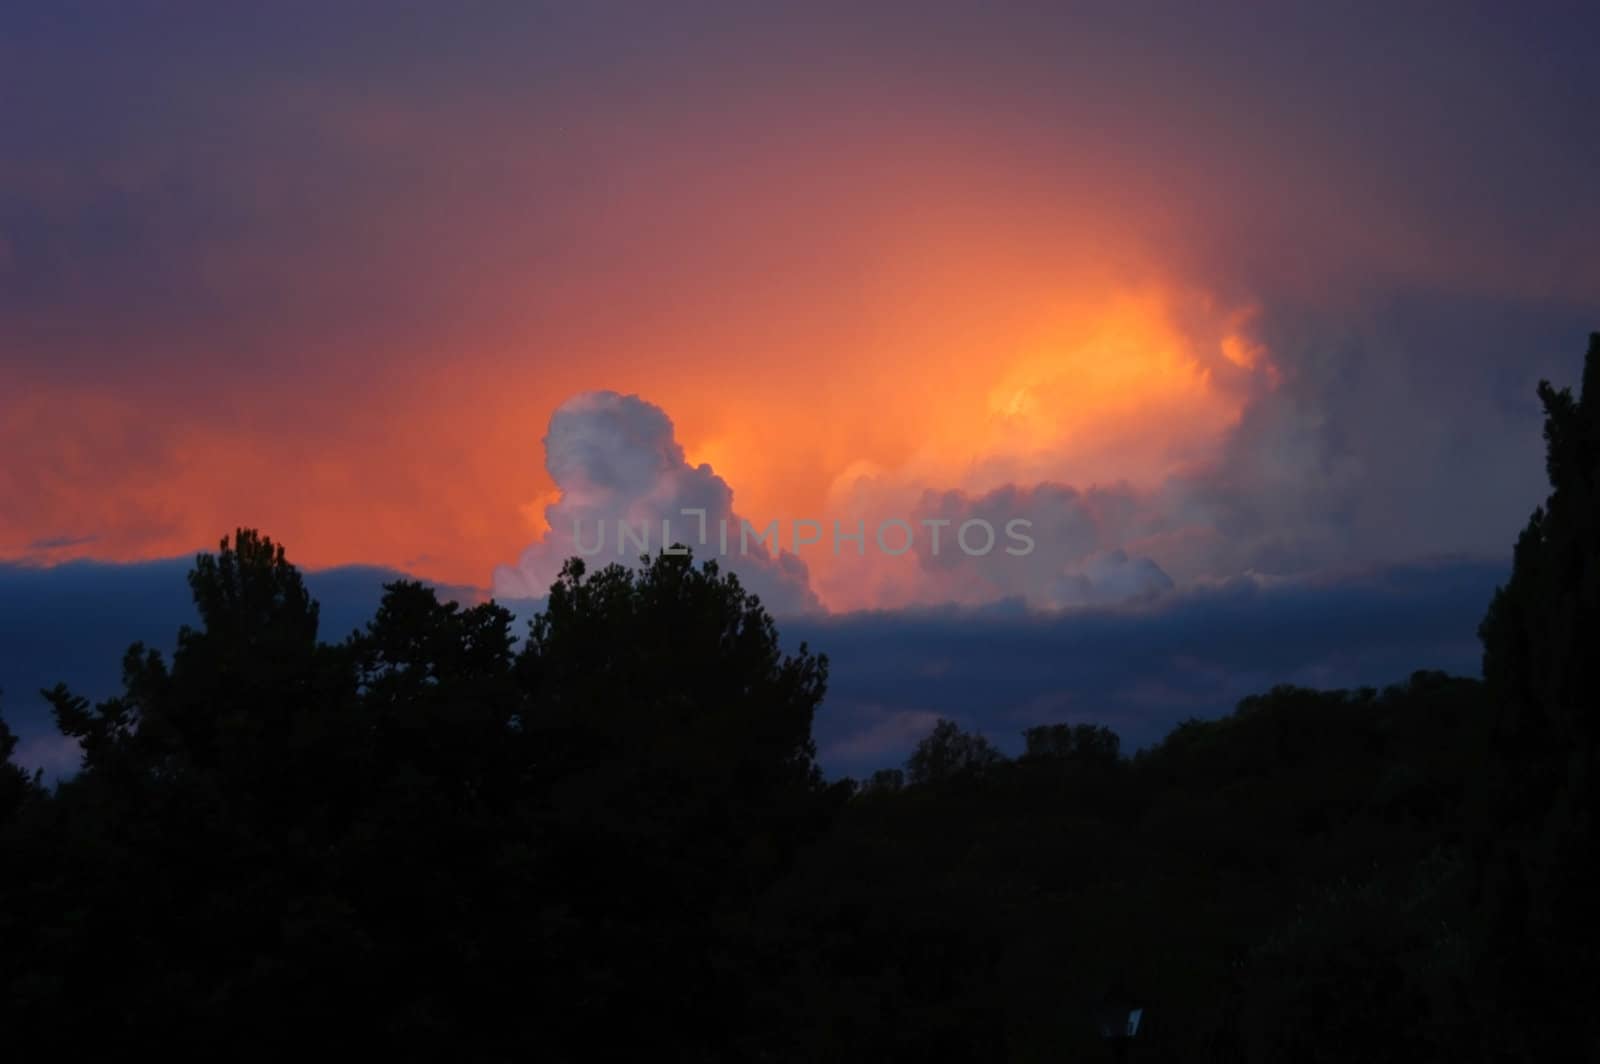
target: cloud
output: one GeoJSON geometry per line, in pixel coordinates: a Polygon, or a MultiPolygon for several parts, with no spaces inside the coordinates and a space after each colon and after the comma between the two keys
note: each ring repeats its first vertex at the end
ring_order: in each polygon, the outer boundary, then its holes
{"type": "Polygon", "coordinates": [[[1475,628],[1507,565],[1459,558],[1300,577],[1245,576],[1175,591],[1141,603],[1050,611],[1032,610],[1013,598],[981,607],[942,606],[863,612],[791,621],[781,628],[787,644],[806,642],[830,656],[830,691],[814,729],[828,771],[859,775],[900,762],[926,731],[921,725],[943,715],[985,733],[1003,749],[1016,754],[1022,730],[1041,723],[1090,722],[1111,726],[1130,750],[1154,743],[1184,719],[1224,716],[1243,697],[1282,682],[1324,687],[1395,683],[1421,667],[1477,676],[1481,654],[1475,628]]]}
{"type": "MultiPolygon", "coordinates": [[[[533,425],[573,393],[617,380],[665,406],[692,464],[709,460],[750,517],[801,517],[859,459],[932,491],[1129,482],[1152,494],[1175,463],[1206,463],[1145,511],[1170,520],[1161,543],[1110,542],[1184,583],[1198,575],[1490,545],[1522,519],[1538,425],[1497,397],[1531,401],[1531,372],[1560,323],[1559,373],[1569,373],[1597,311],[1597,138],[1575,135],[1597,109],[1588,27],[1523,11],[1441,27],[1431,14],[1387,12],[1382,35],[1345,12],[1308,6],[1264,20],[1247,5],[1169,12],[928,4],[912,19],[883,19],[850,5],[797,5],[782,15],[738,9],[549,12],[505,4],[406,16],[318,12],[312,36],[291,19],[31,16],[0,47],[15,106],[0,113],[0,363],[0,557],[57,534],[100,538],[60,553],[132,560],[194,549],[239,521],[271,529],[319,566],[360,560],[400,567],[426,553],[430,577],[476,583],[530,540],[515,507],[554,485],[525,479],[533,425]],[[1229,332],[1241,307],[1260,311],[1256,336],[1229,332]],[[1282,368],[1280,394],[1261,397],[1262,366],[1282,368]],[[1248,400],[1231,455],[1213,455],[1248,400]]],[[[803,555],[829,605],[870,605],[852,580],[803,555]]]]}
{"type": "Polygon", "coordinates": [[[977,602],[1018,595],[1037,607],[1054,607],[1112,603],[1159,594],[1174,587],[1172,580],[1150,558],[1131,557],[1119,546],[1134,533],[1127,522],[1140,505],[1131,488],[1095,488],[1083,493],[1067,485],[1046,483],[1028,487],[1009,485],[974,497],[960,491],[926,492],[918,511],[918,521],[947,521],[945,550],[936,556],[930,537],[916,545],[924,572],[956,576],[960,593],[951,593],[951,581],[939,588],[950,601],[977,602]],[[994,531],[995,547],[978,557],[970,556],[961,540],[970,523],[971,550],[980,550],[994,531]]]}
{"type": "Polygon", "coordinates": [[[542,508],[543,532],[514,563],[494,570],[494,596],[532,608],[546,593],[567,559],[579,556],[596,563],[634,563],[640,553],[667,546],[662,532],[736,572],[775,614],[786,616],[821,609],[802,550],[826,559],[827,588],[839,599],[890,606],[941,603],[975,605],[1016,596],[1037,607],[1099,605],[1163,594],[1175,584],[1150,557],[1131,557],[1121,545],[1139,532],[1141,502],[1127,485],[1083,491],[1057,483],[1028,486],[1005,485],[983,493],[925,490],[866,469],[835,496],[835,512],[768,523],[748,522],[733,508],[733,488],[708,465],[690,466],[665,410],[634,395],[589,391],[563,403],[551,419],[544,442],[546,469],[558,489],[542,508]],[[774,527],[777,539],[762,539],[774,527]]]}
{"type": "Polygon", "coordinates": [[[1329,308],[1281,299],[1235,335],[1252,347],[1258,383],[1214,445],[1160,478],[1084,487],[1057,480],[1003,484],[985,491],[927,487],[894,472],[859,465],[835,483],[833,505],[872,524],[900,508],[917,520],[944,520],[944,550],[936,556],[924,531],[911,553],[917,564],[895,568],[847,558],[813,577],[827,599],[895,606],[951,601],[969,604],[1015,595],[1040,608],[1107,604],[1254,573],[1303,576],[1352,566],[1390,564],[1443,555],[1491,558],[1506,551],[1543,491],[1537,380],[1573,381],[1593,311],[1571,304],[1473,297],[1412,287],[1370,292],[1359,305],[1329,308]],[[1023,558],[997,550],[975,559],[954,548],[953,533],[964,521],[983,520],[999,531],[1014,517],[1028,518],[1035,549],[1023,558]]]}
{"type": "Polygon", "coordinates": [[[791,552],[741,543],[742,519],[733,509],[733,489],[705,463],[691,467],[674,435],[672,422],[661,408],[636,396],[603,391],[583,393],[566,401],[552,415],[544,442],[546,467],[560,494],[543,508],[547,531],[524,550],[515,565],[497,567],[492,581],[496,597],[533,600],[545,595],[567,559],[580,555],[592,564],[635,563],[639,555],[679,543],[737,573],[742,583],[777,615],[820,609],[803,561],[791,552]],[[663,543],[663,521],[673,543],[663,543]],[[722,551],[722,530],[726,529],[728,550],[722,551]]]}
{"type": "Polygon", "coordinates": [[[1538,379],[1572,383],[1579,369],[1586,326],[1600,307],[1472,297],[1412,288],[1389,290],[1364,308],[1338,311],[1283,302],[1264,316],[1260,333],[1281,373],[1281,387],[1252,399],[1215,459],[1167,480],[1154,504],[1173,530],[1187,530],[1188,538],[1147,545],[1150,553],[1180,581],[1247,571],[1305,573],[1332,566],[1400,560],[1435,554],[1496,555],[1508,550],[1530,511],[1544,493],[1540,410],[1534,393],[1538,379]]]}
{"type": "Polygon", "coordinates": [[[35,540],[27,545],[30,551],[49,551],[86,545],[95,541],[97,537],[92,535],[80,536],[73,536],[59,535],[35,540]]]}
{"type": "Polygon", "coordinates": [[[818,744],[818,758],[825,764],[844,764],[894,767],[916,743],[931,731],[941,717],[938,713],[928,710],[888,707],[868,702],[850,703],[851,718],[849,731],[818,744]]]}
{"type": "Polygon", "coordinates": [[[52,781],[77,771],[81,764],[83,749],[77,739],[56,732],[32,731],[19,739],[18,743],[12,754],[12,761],[30,774],[36,771],[43,771],[46,780],[52,781]]]}
{"type": "Polygon", "coordinates": [[[1152,599],[1175,589],[1174,581],[1155,563],[1147,558],[1131,558],[1120,548],[1093,556],[1080,570],[1059,577],[1055,586],[1054,598],[1058,603],[1107,605],[1134,600],[1152,599]]]}
{"type": "Polygon", "coordinates": [[[1157,499],[1124,483],[1080,489],[1064,483],[1008,484],[984,492],[921,489],[881,471],[861,472],[838,487],[833,500],[842,515],[841,528],[864,531],[865,549],[835,554],[816,577],[830,600],[884,607],[957,603],[972,606],[1013,597],[1041,609],[1112,603],[1161,594],[1177,585],[1158,563],[1140,552],[1141,546],[1170,530],[1171,521],[1156,508],[1157,499]]]}

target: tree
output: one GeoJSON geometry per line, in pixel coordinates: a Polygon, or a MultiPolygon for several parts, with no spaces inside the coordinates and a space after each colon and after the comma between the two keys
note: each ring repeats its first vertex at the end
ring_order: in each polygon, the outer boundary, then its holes
{"type": "Polygon", "coordinates": [[[374,756],[388,775],[401,766],[467,788],[490,788],[515,779],[518,771],[505,762],[527,755],[520,745],[522,698],[516,687],[513,615],[492,601],[465,608],[454,602],[440,602],[432,589],[413,580],[388,583],[374,619],[345,644],[353,657],[363,716],[371,730],[374,756]]]}
{"type": "MultiPolygon", "coordinates": [[[[1496,591],[1480,627],[1485,681],[1499,711],[1494,733],[1494,771],[1486,862],[1495,932],[1490,954],[1507,975],[1507,996],[1525,993],[1524,1013],[1555,1013],[1598,1033],[1585,1000],[1596,984],[1595,937],[1578,929],[1592,925],[1592,901],[1600,880],[1597,864],[1597,750],[1600,746],[1600,583],[1600,333],[1591,334],[1578,397],[1541,380],[1537,391],[1545,412],[1546,471],[1551,490],[1544,504],[1536,508],[1514,547],[1511,579],[1496,591]]],[[[1538,1029],[1549,1030],[1552,1024],[1541,1016],[1538,1029]]]]}
{"type": "Polygon", "coordinates": [[[1594,698],[1600,687],[1600,656],[1592,652],[1600,643],[1600,333],[1591,334],[1579,398],[1542,380],[1537,391],[1545,409],[1546,469],[1552,491],[1544,504],[1535,510],[1515,546],[1511,579],[1497,590],[1480,627],[1485,681],[1505,714],[1500,738],[1517,757],[1553,758],[1569,761],[1557,778],[1570,776],[1570,814],[1586,825],[1593,819],[1594,753],[1600,734],[1600,713],[1594,698]]]}
{"type": "Polygon", "coordinates": [[[11,732],[4,719],[0,717],[0,825],[6,824],[26,800],[40,792],[40,774],[31,776],[11,759],[18,742],[17,737],[11,732]]]}
{"type": "MultiPolygon", "coordinates": [[[[534,618],[516,666],[527,700],[525,725],[538,779],[561,808],[571,811],[572,844],[653,862],[667,856],[680,883],[662,878],[661,903],[695,911],[773,876],[823,813],[821,779],[810,728],[826,687],[827,661],[802,644],[795,655],[784,655],[773,620],[754,596],[711,561],[697,568],[688,554],[643,558],[638,571],[615,564],[592,572],[577,558],[568,562],[550,591],[547,609],[534,618]],[[740,865],[739,877],[723,874],[740,865]]],[[[585,891],[602,889],[591,881],[602,867],[588,858],[585,891]]]]}
{"type": "Polygon", "coordinates": [[[743,803],[766,800],[784,791],[811,789],[821,782],[811,735],[812,719],[826,689],[827,660],[802,645],[794,656],[782,653],[774,620],[732,573],[723,574],[714,561],[697,568],[688,554],[646,557],[637,571],[616,564],[591,572],[579,558],[569,561],[550,591],[547,608],[533,620],[518,666],[533,699],[529,726],[564,744],[568,772],[623,754],[647,754],[653,770],[730,788],[725,797],[743,803]]]}
{"type": "Polygon", "coordinates": [[[909,783],[920,785],[945,783],[957,779],[982,777],[1004,761],[1004,756],[981,734],[964,732],[955,722],[940,718],[930,734],[918,743],[906,763],[906,778],[909,783]]]}
{"type": "Polygon", "coordinates": [[[874,771],[860,788],[861,794],[894,794],[902,790],[905,784],[905,774],[901,769],[887,768],[874,771]]]}
{"type": "Polygon", "coordinates": [[[1024,757],[1032,759],[1103,765],[1116,763],[1119,757],[1120,738],[1107,727],[1088,724],[1071,725],[1058,724],[1033,727],[1024,731],[1025,748],[1024,757]]]}
{"type": "Polygon", "coordinates": [[[188,578],[202,627],[181,627],[170,671],[158,653],[135,643],[124,657],[123,694],[93,707],[61,685],[46,693],[62,732],[83,742],[86,769],[168,776],[191,771],[210,773],[234,772],[260,762],[266,749],[294,741],[291,717],[313,699],[320,648],[317,639],[318,608],[280,546],[253,530],[241,529],[213,555],[201,554],[188,578]]]}
{"type": "Polygon", "coordinates": [[[752,970],[779,961],[745,931],[761,898],[791,867],[802,846],[821,832],[850,790],[824,787],[811,735],[812,719],[826,689],[827,661],[804,645],[785,655],[772,617],[733,575],[683,554],[659,554],[634,569],[613,565],[595,571],[572,558],[550,590],[547,607],[533,621],[516,666],[523,691],[531,776],[548,811],[543,885],[571,916],[560,932],[546,938],[547,948],[571,963],[564,984],[576,1003],[558,1019],[575,1037],[624,1015],[647,1047],[665,1041],[687,1056],[715,1056],[742,1039],[765,1044],[783,1033],[752,996],[752,970]]]}
{"type": "Polygon", "coordinates": [[[83,741],[86,763],[30,821],[5,863],[17,876],[0,881],[0,1020],[25,1043],[88,1012],[100,1017],[88,1037],[119,1046],[161,1044],[183,1056],[226,1041],[276,1046],[313,1028],[349,1047],[449,1054],[466,1031],[507,1058],[534,1052],[574,1060],[603,1038],[663,1041],[701,1060],[748,1041],[754,1058],[777,1030],[755,974],[780,968],[784,946],[751,931],[758,902],[851,791],[822,785],[809,728],[826,683],[826,660],[805,648],[783,654],[772,618],[733,576],[678,556],[657,557],[638,572],[568,565],[518,652],[508,612],[492,602],[463,608],[413,581],[389,583],[373,621],[336,645],[318,641],[318,608],[280,546],[243,528],[189,575],[200,624],[182,629],[171,662],[137,644],[125,655],[123,691],[95,705],[60,685],[49,694],[61,730],[83,741]]]}

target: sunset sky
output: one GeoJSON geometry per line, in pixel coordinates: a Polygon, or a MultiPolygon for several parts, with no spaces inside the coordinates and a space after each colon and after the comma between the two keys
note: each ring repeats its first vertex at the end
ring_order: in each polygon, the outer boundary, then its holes
{"type": "MultiPolygon", "coordinates": [[[[1476,670],[1473,630],[1520,526],[1544,492],[1536,381],[1572,382],[1600,310],[1600,20],[1593,5],[1047,4],[92,4],[0,3],[0,596],[0,636],[18,633],[26,607],[85,595],[121,644],[168,617],[140,582],[190,559],[239,525],[261,528],[309,570],[405,572],[470,597],[535,598],[569,548],[572,517],[624,517],[704,503],[752,523],[1020,516],[1033,521],[1038,548],[1029,558],[835,557],[827,545],[750,563],[749,583],[842,662],[828,713],[834,765],[882,761],[940,712],[1007,734],[1040,718],[1108,718],[1149,739],[1181,715],[1222,711],[1257,683],[1397,681],[1413,665],[1476,670]],[[1270,639],[1299,622],[1324,634],[1320,649],[1288,653],[1270,639]],[[1069,664],[1099,638],[1125,655],[1089,674],[1069,664]],[[1418,620],[1374,644],[1372,617],[1392,616],[1397,595],[1418,620]],[[851,645],[898,639],[910,665],[886,650],[850,671],[851,645]]],[[[7,716],[36,735],[39,653],[0,650],[7,716]]]]}

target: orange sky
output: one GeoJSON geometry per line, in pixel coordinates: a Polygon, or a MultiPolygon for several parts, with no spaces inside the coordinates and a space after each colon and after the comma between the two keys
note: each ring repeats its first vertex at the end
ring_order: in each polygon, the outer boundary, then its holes
{"type": "MultiPolygon", "coordinates": [[[[1119,484],[1155,492],[1169,475],[1213,462],[1241,414],[1289,371],[1257,327],[1272,302],[1336,309],[1381,284],[1478,297],[1583,301],[1600,283],[1580,236],[1595,208],[1542,64],[1503,56],[1491,87],[1478,49],[1441,47],[1428,25],[1397,27],[1429,45],[1409,52],[1350,37],[1351,64],[1326,68],[1283,41],[1328,41],[1311,12],[1269,39],[1250,18],[1086,20],[1032,11],[993,21],[941,8],[909,23],[808,5],[779,16],[638,13],[624,26],[587,15],[482,11],[427,30],[422,14],[379,27],[328,19],[325,52],[275,23],[233,37],[209,24],[102,26],[0,46],[0,61],[26,105],[5,116],[13,150],[0,160],[0,560],[141,559],[207,550],[236,525],[259,526],[308,567],[364,562],[480,588],[538,534],[552,490],[539,442],[553,409],[587,389],[637,394],[667,411],[691,462],[708,462],[732,485],[736,510],[758,521],[890,512],[926,488],[980,492],[1006,484],[1119,484]],[[1573,203],[1571,225],[1528,221],[1549,197],[1573,203]],[[98,48],[76,82],[62,82],[63,56],[98,48]],[[1530,172],[1544,175],[1539,196],[1511,195],[1530,172]],[[1492,137],[1443,120],[1470,110],[1492,137]]],[[[871,584],[815,558],[816,586],[830,606],[872,605],[871,584]]]]}
{"type": "Polygon", "coordinates": [[[395,379],[328,383],[325,396],[280,378],[255,391],[244,383],[216,410],[163,410],[112,389],[37,390],[8,403],[2,446],[20,460],[7,467],[7,494],[32,500],[0,517],[0,556],[129,560],[206,548],[236,523],[257,525],[289,545],[298,562],[313,567],[355,562],[394,566],[442,582],[477,586],[540,532],[552,485],[539,443],[551,410],[577,391],[604,387],[637,394],[667,409],[691,463],[707,462],[733,486],[737,511],[753,519],[850,518],[842,492],[864,472],[890,485],[983,490],[1008,482],[1056,479],[1084,486],[1125,480],[1151,487],[1176,466],[1207,454],[1262,376],[1227,357],[1248,342],[1246,308],[1221,307],[1145,275],[1136,281],[1097,276],[1077,264],[1036,261],[954,239],[968,253],[944,259],[862,248],[863,269],[853,292],[807,292],[802,276],[774,279],[772,292],[725,308],[715,320],[686,307],[678,321],[597,328],[576,360],[542,358],[539,335],[486,337],[395,379]],[[52,535],[82,542],[39,544],[52,535]]]}

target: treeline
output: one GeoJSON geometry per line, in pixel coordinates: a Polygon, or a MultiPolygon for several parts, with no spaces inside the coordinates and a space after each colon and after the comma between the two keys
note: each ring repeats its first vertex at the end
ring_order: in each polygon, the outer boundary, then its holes
{"type": "Polygon", "coordinates": [[[585,1060],[623,1050],[681,1059],[1044,1059],[1105,1053],[1096,1024],[1108,994],[1129,995],[1146,1009],[1139,1051],[1236,1052],[1229,1059],[1384,1059],[1385,1048],[1432,1044],[1469,981],[1469,800],[1484,757],[1488,704],[1479,682],[1424,673],[1381,693],[1274,689],[1221,721],[1185,723],[1156,748],[1127,759],[1109,730],[1084,725],[1032,729],[1017,760],[942,721],[899,770],[827,785],[812,762],[808,726],[826,675],[822,658],[779,656],[771,624],[729,578],[666,556],[638,572],[572,568],[519,652],[503,609],[442,604],[418,584],[392,585],[369,629],[335,646],[315,642],[313,607],[279,549],[247,532],[195,571],[203,629],[183,633],[171,665],[135,647],[126,660],[126,694],[93,708],[61,689],[52,695],[63,730],[84,743],[85,769],[48,796],[14,787],[4,875],[4,998],[10,1035],[75,1049],[159,1046],[176,1053],[289,1052],[307,1036],[357,1052],[585,1060]]]}
{"type": "Polygon", "coordinates": [[[242,530],[190,574],[200,626],[181,631],[171,660],[137,645],[125,656],[123,693],[94,706],[62,687],[48,693],[60,727],[84,748],[82,771],[48,791],[10,762],[15,740],[0,728],[0,1026],[9,1049],[243,1059],[334,1053],[476,1060],[815,1060],[1534,1061],[1596,1057],[1595,863],[1596,639],[1600,609],[1600,336],[1592,337],[1581,398],[1543,387],[1552,492],[1517,544],[1512,576],[1483,619],[1484,681],[1420,672],[1386,690],[1318,691],[1285,686],[1246,700],[1225,720],[1186,722],[1154,748],[1126,757],[1111,731],[1086,724],[1030,729],[1019,758],[942,721],[901,768],[830,784],[817,769],[810,724],[826,688],[827,660],[805,648],[783,655],[771,617],[715,564],[662,555],[635,571],[570,563],[520,644],[503,607],[444,604],[418,583],[394,583],[366,628],[334,643],[318,638],[318,610],[280,546],[242,530]],[[1133,1010],[1141,1020],[1131,1040],[1103,1036],[1133,1010]]]}

